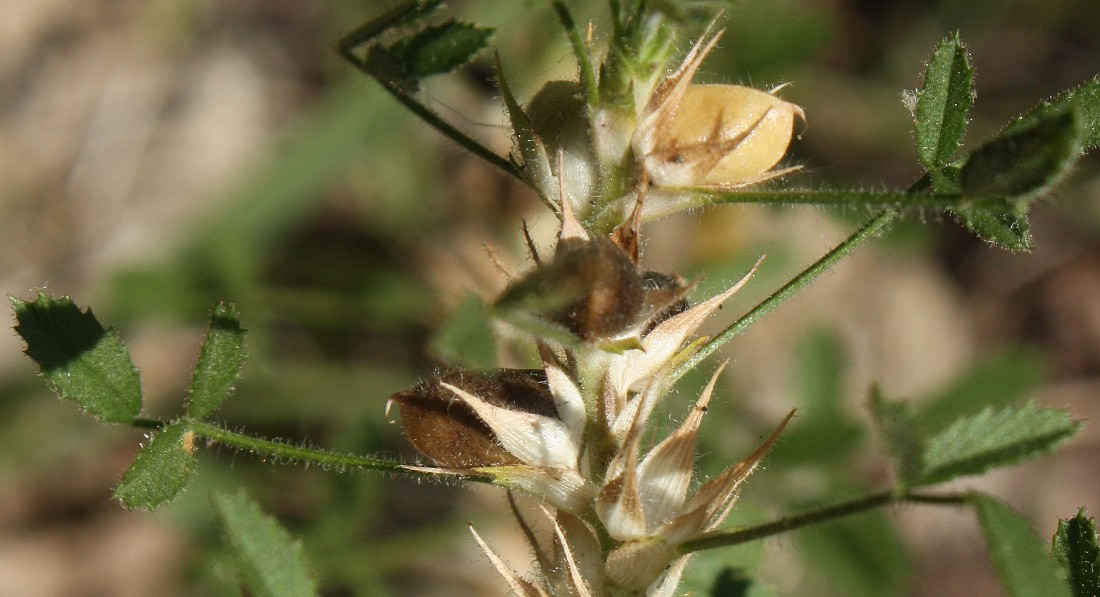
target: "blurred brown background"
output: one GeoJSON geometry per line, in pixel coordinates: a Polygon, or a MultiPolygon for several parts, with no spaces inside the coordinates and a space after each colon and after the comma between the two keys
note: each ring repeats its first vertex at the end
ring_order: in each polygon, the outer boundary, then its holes
{"type": "MultiPolygon", "coordinates": [[[[488,243],[517,271],[525,263],[517,225],[525,216],[546,244],[555,223],[530,193],[426,128],[335,56],[338,35],[380,11],[372,2],[167,0],[0,1],[0,290],[25,299],[39,289],[72,296],[122,333],[140,368],[151,417],[177,414],[211,302],[236,301],[249,331],[250,358],[239,391],[220,414],[234,428],[351,451],[415,458],[382,414],[386,397],[445,363],[430,349],[432,334],[466,295],[488,299],[505,283],[483,250],[488,243]]],[[[504,590],[464,529],[471,518],[517,567],[528,563],[495,492],[271,465],[222,449],[204,450],[196,480],[177,504],[156,513],[124,512],[109,493],[143,439],[135,431],[98,425],[47,393],[13,333],[0,337],[0,596],[234,595],[234,575],[210,510],[208,494],[244,486],[304,541],[328,595],[481,595],[504,590]]],[[[864,249],[728,347],[732,363],[714,417],[706,456],[719,466],[736,458],[807,391],[800,376],[820,345],[834,358],[847,421],[865,423],[867,386],[878,381],[889,395],[919,403],[985,366],[1042,404],[1068,407],[1080,419],[1095,420],[1100,411],[1100,162],[1093,154],[1033,213],[1034,255],[1011,254],[988,246],[938,214],[915,213],[886,239],[864,249]]],[[[971,148],[1039,100],[1100,74],[1100,5],[1091,0],[901,2],[746,0],[729,10],[728,31],[702,77],[765,87],[791,81],[783,96],[803,106],[809,122],[791,157],[806,167],[795,183],[902,189],[920,175],[900,94],[919,85],[925,59],[937,41],[957,29],[972,51],[978,95],[966,144],[971,148]]],[[[703,288],[730,281],[764,251],[769,265],[723,316],[734,317],[844,237],[867,210],[731,207],[671,218],[649,226],[645,257],[651,268],[707,275],[703,288]]],[[[898,578],[883,585],[823,579],[793,538],[768,542],[760,575],[785,594],[999,595],[976,524],[969,512],[911,506],[890,514],[904,545],[898,578]]],[[[1092,424],[1053,457],[954,485],[994,492],[1028,516],[1044,539],[1081,505],[1100,512],[1100,431],[1092,424]]],[[[545,79],[572,77],[572,59],[543,2],[453,2],[454,14],[499,28],[495,38],[514,86],[528,98],[545,79]]],[[[885,461],[870,434],[844,465],[851,478],[842,483],[808,463],[778,456],[746,489],[745,505],[763,519],[889,483],[885,461]]],[[[502,152],[510,147],[487,65],[479,63],[428,88],[434,107],[502,152]]],[[[604,17],[599,7],[576,8],[578,20],[604,17]]]]}

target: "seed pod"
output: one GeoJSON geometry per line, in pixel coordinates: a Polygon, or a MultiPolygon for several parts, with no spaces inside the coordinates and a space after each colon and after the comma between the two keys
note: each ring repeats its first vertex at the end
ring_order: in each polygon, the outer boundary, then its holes
{"type": "Polygon", "coordinates": [[[546,376],[542,370],[502,369],[489,371],[453,370],[431,378],[407,390],[394,394],[390,399],[399,405],[404,434],[419,452],[444,468],[464,468],[520,464],[519,460],[500,445],[491,429],[476,415],[473,409],[441,384],[450,384],[477,396],[491,405],[548,417],[557,417],[556,407],[547,385],[546,376]]]}
{"type": "Polygon", "coordinates": [[[636,322],[643,308],[645,294],[642,275],[627,254],[606,237],[599,237],[588,241],[576,240],[563,244],[552,262],[544,265],[506,290],[496,304],[496,309],[507,317],[509,313],[526,312],[562,326],[583,340],[590,341],[613,336],[627,329],[636,322]]]}
{"type": "Polygon", "coordinates": [[[795,116],[803,117],[801,108],[763,91],[737,85],[688,85],[667,118],[659,121],[639,139],[636,149],[641,149],[645,168],[651,182],[657,187],[703,187],[732,188],[766,180],[776,173],[768,172],[784,156],[792,136],[795,116]]]}

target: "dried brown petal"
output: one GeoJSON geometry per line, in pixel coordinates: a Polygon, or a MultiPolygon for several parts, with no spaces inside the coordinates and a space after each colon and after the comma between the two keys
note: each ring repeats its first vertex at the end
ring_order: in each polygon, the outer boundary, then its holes
{"type": "Polygon", "coordinates": [[[473,409],[442,384],[448,384],[463,389],[492,405],[548,417],[557,417],[557,412],[542,370],[503,369],[490,371],[453,370],[432,378],[405,391],[394,394],[390,399],[399,405],[404,434],[418,451],[444,468],[466,468],[521,464],[520,460],[502,447],[493,432],[477,415],[473,409]]]}

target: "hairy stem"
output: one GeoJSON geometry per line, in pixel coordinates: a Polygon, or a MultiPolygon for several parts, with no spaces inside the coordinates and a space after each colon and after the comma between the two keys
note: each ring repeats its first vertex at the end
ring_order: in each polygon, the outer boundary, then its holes
{"type": "Polygon", "coordinates": [[[286,461],[298,461],[324,467],[344,469],[380,470],[394,472],[406,472],[399,462],[349,454],[341,454],[319,449],[256,437],[233,431],[209,423],[196,421],[190,424],[190,429],[198,436],[224,445],[249,451],[254,454],[286,461]]]}
{"type": "Polygon", "coordinates": [[[950,209],[992,207],[1004,206],[1006,202],[1004,197],[972,197],[959,194],[885,191],[819,190],[815,189],[789,190],[740,190],[723,193],[701,193],[696,200],[700,207],[715,205],[740,203],[781,204],[804,204],[824,206],[869,206],[903,208],[950,209]]]}
{"type": "Polygon", "coordinates": [[[944,505],[965,505],[968,499],[966,495],[941,495],[919,494],[897,495],[889,491],[866,496],[824,508],[785,518],[761,525],[731,532],[725,531],[711,533],[679,545],[678,550],[681,555],[703,550],[732,546],[792,531],[803,527],[822,523],[865,512],[895,503],[910,502],[944,505]]]}

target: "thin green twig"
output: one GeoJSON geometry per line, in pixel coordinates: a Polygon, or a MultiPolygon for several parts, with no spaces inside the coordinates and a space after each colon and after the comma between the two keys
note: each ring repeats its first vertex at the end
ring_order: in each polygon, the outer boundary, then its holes
{"type": "Polygon", "coordinates": [[[922,494],[896,495],[892,492],[888,491],[866,496],[824,508],[785,518],[761,525],[735,531],[726,531],[714,532],[681,544],[676,548],[681,555],[708,549],[727,547],[749,542],[792,531],[804,527],[822,523],[865,512],[895,503],[912,502],[942,505],[963,505],[967,503],[968,496],[953,494],[942,495],[922,494]]]}
{"type": "MultiPolygon", "coordinates": [[[[199,421],[193,421],[189,423],[190,428],[197,436],[223,445],[248,451],[256,455],[284,462],[296,462],[338,471],[355,470],[375,470],[416,476],[436,480],[443,480],[440,475],[421,470],[410,470],[406,464],[393,460],[336,452],[257,437],[229,430],[213,424],[199,421]]],[[[490,478],[471,475],[459,478],[449,477],[463,481],[492,482],[490,478]]]]}
{"type": "Polygon", "coordinates": [[[1004,207],[1008,203],[1004,197],[974,197],[953,193],[930,193],[887,191],[865,191],[814,189],[791,189],[787,190],[740,190],[723,193],[711,192],[700,193],[696,201],[700,207],[725,204],[757,203],[777,205],[788,204],[803,204],[825,206],[861,206],[903,208],[954,209],[995,208],[1004,207]]]}
{"type": "Polygon", "coordinates": [[[383,17],[366,23],[343,37],[337,44],[338,53],[347,61],[363,73],[379,82],[387,92],[408,109],[442,134],[478,156],[512,176],[522,181],[523,177],[519,167],[453,126],[398,85],[384,77],[377,74],[370,66],[367,59],[361,57],[355,52],[361,46],[389,28],[407,19],[415,19],[434,10],[442,2],[434,1],[418,3],[406,3],[383,17]]]}
{"type": "Polygon", "coordinates": [[[336,453],[320,449],[257,437],[229,430],[210,423],[195,421],[190,424],[190,429],[198,436],[228,446],[245,450],[255,454],[289,462],[296,461],[327,468],[344,469],[379,470],[391,472],[405,472],[400,462],[357,455],[336,453]]]}

